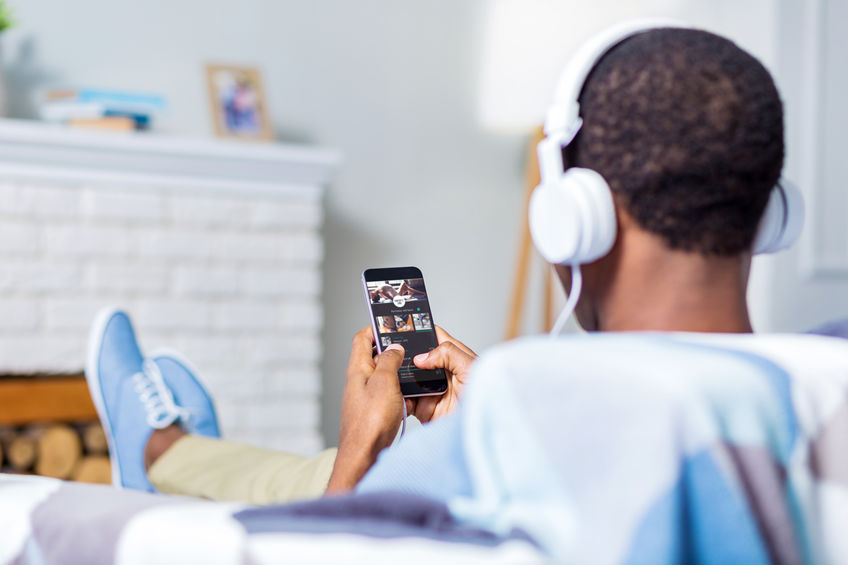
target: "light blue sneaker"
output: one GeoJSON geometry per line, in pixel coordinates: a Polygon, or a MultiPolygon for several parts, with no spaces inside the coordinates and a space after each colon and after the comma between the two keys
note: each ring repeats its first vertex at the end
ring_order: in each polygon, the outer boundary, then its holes
{"type": "Polygon", "coordinates": [[[91,394],[109,444],[113,485],[149,491],[155,490],[147,478],[144,462],[144,450],[152,431],[178,422],[190,432],[219,437],[217,420],[212,403],[205,389],[188,368],[188,364],[180,359],[162,354],[157,359],[147,359],[141,354],[128,314],[116,308],[106,308],[98,313],[90,333],[85,373],[91,394]],[[175,399],[176,392],[196,413],[178,405],[175,399]]]}
{"type": "Polygon", "coordinates": [[[176,405],[189,413],[188,421],[180,420],[183,427],[192,434],[215,438],[220,438],[221,434],[216,411],[211,397],[193,365],[178,352],[170,349],[161,348],[151,352],[149,358],[154,361],[162,375],[165,383],[172,393],[176,405]]]}

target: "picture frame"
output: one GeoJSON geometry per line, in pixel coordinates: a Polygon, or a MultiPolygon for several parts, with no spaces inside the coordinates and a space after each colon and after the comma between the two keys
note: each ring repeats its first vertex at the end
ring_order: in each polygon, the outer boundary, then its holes
{"type": "Polygon", "coordinates": [[[210,103],[216,135],[224,138],[248,140],[270,140],[274,137],[269,116],[260,72],[257,68],[218,64],[207,64],[205,70],[210,103]]]}

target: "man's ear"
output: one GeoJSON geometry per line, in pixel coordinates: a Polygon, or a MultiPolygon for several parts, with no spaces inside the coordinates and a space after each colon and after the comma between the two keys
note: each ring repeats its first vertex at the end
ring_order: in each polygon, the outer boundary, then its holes
{"type": "Polygon", "coordinates": [[[612,194],[613,202],[615,206],[616,223],[617,231],[616,229],[617,238],[621,236],[622,230],[637,228],[640,228],[634,217],[627,212],[626,198],[614,192],[612,194]]]}

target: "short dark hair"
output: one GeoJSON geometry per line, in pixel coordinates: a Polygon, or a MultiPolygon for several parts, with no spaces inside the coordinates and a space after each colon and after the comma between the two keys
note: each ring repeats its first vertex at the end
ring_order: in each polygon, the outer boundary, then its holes
{"type": "Polygon", "coordinates": [[[657,29],[633,35],[609,51],[594,68],[583,87],[580,102],[584,126],[565,154],[567,163],[599,171],[622,201],[625,209],[641,227],[662,237],[670,248],[722,256],[736,255],[751,248],[757,227],[773,186],[778,182],[784,159],[782,104],[772,78],[760,62],[728,40],[704,31],[684,29],[657,29]]]}

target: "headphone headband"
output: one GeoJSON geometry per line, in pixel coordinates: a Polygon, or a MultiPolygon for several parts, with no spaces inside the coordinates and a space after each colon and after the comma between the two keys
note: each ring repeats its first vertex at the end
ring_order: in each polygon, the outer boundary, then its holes
{"type": "Polygon", "coordinates": [[[553,102],[546,115],[544,130],[547,137],[559,137],[560,143],[564,146],[568,144],[578,132],[582,122],[579,115],[579,97],[588,76],[602,57],[614,47],[626,39],[641,32],[659,28],[689,28],[677,20],[661,18],[643,18],[623,22],[613,26],[596,35],[582,45],[570,60],[560,77],[553,102]]]}

